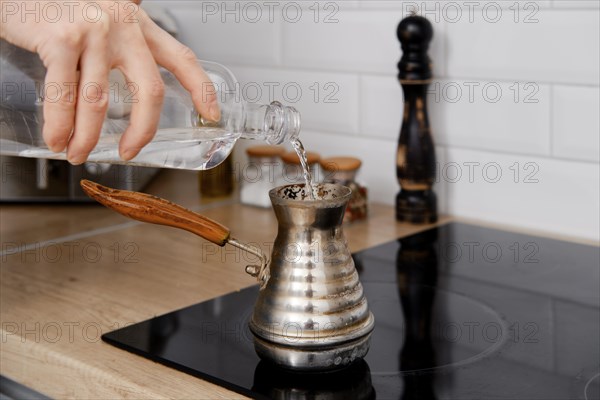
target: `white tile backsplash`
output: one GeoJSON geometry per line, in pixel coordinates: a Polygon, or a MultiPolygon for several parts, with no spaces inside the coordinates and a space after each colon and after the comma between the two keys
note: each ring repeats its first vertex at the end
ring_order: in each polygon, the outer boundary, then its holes
{"type": "MultiPolygon", "coordinates": [[[[360,179],[370,187],[370,200],[393,204],[398,188],[395,175],[395,155],[402,114],[402,91],[396,77],[401,52],[395,29],[410,7],[417,6],[434,24],[435,36],[430,50],[436,82],[452,84],[439,94],[433,86],[428,97],[430,122],[436,143],[440,175],[436,188],[441,211],[461,216],[596,239],[599,234],[599,148],[600,20],[597,1],[520,1],[518,10],[514,7],[515,1],[479,1],[471,11],[463,1],[459,10],[451,2],[382,0],[319,1],[316,15],[314,1],[298,1],[303,16],[296,22],[292,22],[295,5],[288,6],[288,14],[281,14],[284,7],[294,1],[278,1],[271,21],[266,12],[258,22],[251,22],[240,13],[241,20],[235,23],[233,16],[207,15],[206,2],[225,8],[221,2],[160,1],[179,22],[181,39],[193,48],[200,58],[221,62],[232,68],[251,96],[258,86],[263,92],[260,100],[269,101],[268,84],[279,84],[273,91],[275,99],[286,101],[281,89],[288,83],[288,100],[302,112],[304,130],[301,134],[308,148],[324,155],[351,154],[364,160],[360,179]],[[481,175],[472,183],[468,178],[468,162],[474,169],[496,162],[504,174],[497,183],[486,182],[481,175]],[[490,83],[488,95],[493,98],[495,85],[503,91],[499,101],[494,103],[483,98],[483,87],[490,83]],[[463,176],[453,183],[452,169],[461,165],[463,176]],[[458,101],[451,97],[454,84],[464,91],[458,101]],[[476,82],[474,102],[470,102],[468,82],[476,82]],[[534,171],[539,183],[523,183],[524,179],[534,171]],[[294,87],[301,87],[302,95],[296,102],[294,98],[294,87]],[[515,169],[519,171],[518,183],[514,182],[515,169]],[[337,102],[324,102],[326,95],[337,102]]],[[[491,164],[488,175],[494,171],[495,164],[491,164]]]]}
{"type": "Polygon", "coordinates": [[[450,214],[478,219],[495,223],[510,224],[526,228],[553,231],[564,235],[585,237],[600,241],[600,182],[600,171],[597,164],[520,155],[469,150],[449,147],[446,151],[447,164],[440,167],[440,178],[447,187],[448,210],[450,214]]]}
{"type": "Polygon", "coordinates": [[[553,118],[554,125],[553,152],[555,156],[596,162],[600,162],[600,89],[596,87],[568,86],[558,85],[554,87],[553,118]]]}
{"type": "Polygon", "coordinates": [[[429,88],[430,121],[434,137],[443,145],[527,154],[550,155],[550,89],[548,85],[522,82],[443,80],[433,82],[429,88]]]}
{"type": "Polygon", "coordinates": [[[229,65],[242,85],[243,94],[255,102],[267,103],[276,100],[295,107],[301,112],[303,128],[339,132],[343,135],[355,135],[358,131],[359,105],[358,88],[359,84],[357,75],[343,73],[306,71],[294,69],[279,69],[255,68],[229,65]]]}
{"type": "MultiPolygon", "coordinates": [[[[435,80],[429,87],[428,101],[431,127],[436,142],[443,145],[511,152],[523,154],[550,155],[550,117],[551,103],[549,85],[540,85],[532,83],[470,80],[435,80]]],[[[361,80],[361,135],[365,136],[397,140],[401,125],[402,115],[402,90],[396,77],[390,76],[378,76],[362,75],[361,80]]]]}
{"type": "Polygon", "coordinates": [[[476,10],[489,9],[497,7],[503,9],[516,9],[515,3],[519,3],[519,9],[546,8],[551,6],[551,0],[540,0],[536,1],[526,0],[499,0],[461,1],[443,1],[421,0],[417,1],[401,0],[360,0],[361,7],[366,8],[402,9],[402,16],[408,16],[411,12],[415,11],[419,14],[427,17],[433,19],[437,17],[451,19],[455,19],[456,9],[460,8],[463,15],[468,18],[470,10],[476,10]]]}
{"type": "Polygon", "coordinates": [[[561,82],[599,85],[600,53],[600,16],[598,12],[563,10],[540,10],[529,18],[538,22],[526,23],[522,20],[516,24],[512,16],[506,15],[493,24],[480,18],[473,23],[446,24],[448,63],[447,70],[449,76],[460,77],[530,81],[539,83],[550,82],[561,82]]]}
{"type": "Polygon", "coordinates": [[[403,110],[403,101],[402,88],[396,76],[362,75],[360,88],[361,98],[360,111],[362,124],[361,127],[361,135],[366,137],[381,138],[397,141],[401,126],[403,110]]]}
{"type": "Polygon", "coordinates": [[[280,7],[283,7],[287,4],[293,3],[293,6],[288,6],[294,8],[299,5],[304,10],[308,10],[302,14],[306,15],[314,19],[323,19],[329,17],[333,17],[339,10],[346,9],[350,9],[359,7],[360,0],[334,0],[336,1],[328,0],[280,0],[273,3],[280,3],[280,7]]]}
{"type": "Polygon", "coordinates": [[[577,8],[592,9],[596,9],[600,8],[600,0],[553,0],[553,6],[557,8],[570,8],[568,9],[577,8]]]}
{"type": "MultiPolygon", "coordinates": [[[[316,23],[307,19],[295,24],[283,24],[284,45],[283,50],[283,61],[286,66],[356,72],[366,72],[392,74],[397,73],[397,64],[401,55],[400,45],[396,36],[396,28],[401,18],[396,12],[374,11],[341,11],[335,16],[337,23],[316,23]]],[[[435,74],[443,74],[444,46],[444,33],[443,24],[436,24],[434,37],[431,47],[430,55],[434,63],[435,74]]]]}
{"type": "MultiPolygon", "coordinates": [[[[444,4],[439,1],[426,0],[416,1],[381,0],[360,0],[360,5],[362,8],[373,9],[384,9],[401,10],[402,12],[399,16],[399,18],[405,17],[409,15],[414,11],[421,13],[430,10],[436,12],[441,15],[443,11],[444,4]]],[[[431,19],[435,21],[435,18],[431,19]]]]}
{"type": "Polygon", "coordinates": [[[200,59],[220,62],[226,64],[240,62],[247,64],[270,65],[278,65],[280,60],[280,34],[279,19],[274,17],[271,23],[267,12],[256,22],[250,22],[257,18],[255,14],[247,14],[240,10],[229,15],[221,4],[214,1],[215,9],[203,9],[200,1],[186,3],[184,7],[172,7],[168,10],[178,20],[179,30],[179,39],[191,47],[200,59]]]}

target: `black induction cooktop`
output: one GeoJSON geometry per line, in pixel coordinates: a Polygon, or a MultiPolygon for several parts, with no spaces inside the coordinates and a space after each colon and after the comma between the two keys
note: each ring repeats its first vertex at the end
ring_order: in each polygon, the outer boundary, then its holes
{"type": "Polygon", "coordinates": [[[329,399],[599,399],[600,392],[600,248],[462,224],[453,223],[356,253],[354,259],[376,322],[370,350],[365,359],[341,371],[320,374],[294,373],[279,369],[259,359],[253,349],[252,336],[247,326],[259,288],[253,287],[160,316],[104,335],[103,339],[113,345],[251,397],[260,398],[329,399]]]}

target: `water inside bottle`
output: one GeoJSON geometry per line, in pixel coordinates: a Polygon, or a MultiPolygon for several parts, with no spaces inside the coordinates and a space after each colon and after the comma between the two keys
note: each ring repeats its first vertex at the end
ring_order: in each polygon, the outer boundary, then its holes
{"type": "MultiPolygon", "coordinates": [[[[232,133],[220,128],[205,127],[181,128],[159,129],[154,139],[140,151],[134,159],[128,162],[121,160],[118,150],[118,145],[121,135],[113,134],[102,136],[97,145],[88,158],[88,162],[122,164],[151,167],[193,170],[204,170],[212,168],[220,164],[230,153],[236,141],[240,135],[232,133]]],[[[55,153],[46,148],[22,146],[13,155],[35,158],[66,159],[66,152],[55,153]]]]}

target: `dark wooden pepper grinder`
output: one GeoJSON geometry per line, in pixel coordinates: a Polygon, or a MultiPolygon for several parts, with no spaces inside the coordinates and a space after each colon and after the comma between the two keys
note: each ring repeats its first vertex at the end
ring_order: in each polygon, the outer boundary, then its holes
{"type": "Polygon", "coordinates": [[[436,170],[435,150],[429,124],[426,98],[428,86],[432,78],[432,72],[431,61],[427,53],[433,34],[432,24],[424,17],[412,15],[403,19],[398,26],[397,35],[400,41],[403,54],[398,66],[399,72],[398,76],[404,93],[404,112],[397,153],[397,176],[401,189],[396,198],[396,219],[416,224],[431,223],[437,221],[437,198],[432,188],[435,180],[436,170]]]}

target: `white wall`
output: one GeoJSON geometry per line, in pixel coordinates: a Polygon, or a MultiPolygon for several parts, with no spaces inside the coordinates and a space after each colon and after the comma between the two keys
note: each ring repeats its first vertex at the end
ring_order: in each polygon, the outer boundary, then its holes
{"type": "Polygon", "coordinates": [[[481,1],[477,2],[449,1],[264,1],[161,1],[180,23],[180,38],[203,59],[218,61],[230,67],[243,84],[248,96],[270,101],[270,85],[275,98],[292,103],[302,112],[304,130],[301,135],[307,147],[325,156],[351,154],[363,159],[361,179],[368,184],[372,200],[392,204],[398,188],[395,175],[395,153],[402,112],[402,91],[395,77],[401,52],[395,34],[397,24],[415,6],[434,23],[435,35],[430,52],[436,77],[429,98],[431,121],[438,154],[440,208],[445,213],[599,240],[600,201],[599,80],[600,38],[599,1],[518,1],[481,1]],[[262,15],[257,14],[256,4],[262,7],[262,15]],[[298,17],[298,5],[302,6],[302,15],[298,17]]]}

